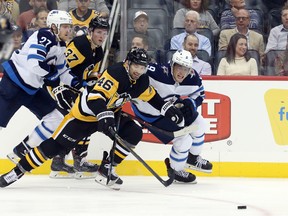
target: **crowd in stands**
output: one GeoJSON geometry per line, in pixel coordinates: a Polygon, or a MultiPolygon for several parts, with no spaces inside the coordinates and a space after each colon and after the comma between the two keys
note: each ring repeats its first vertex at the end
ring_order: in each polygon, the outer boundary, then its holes
{"type": "MultiPolygon", "coordinates": [[[[245,64],[242,62],[251,62],[250,57],[256,61],[256,70],[259,75],[284,75],[288,64],[286,56],[288,36],[288,4],[286,0],[186,0],[127,0],[127,39],[117,38],[116,41],[127,40],[127,50],[132,46],[139,46],[140,44],[148,50],[152,60],[161,63],[168,62],[170,53],[181,48],[189,49],[195,61],[198,72],[205,75],[234,74],[239,72],[226,72],[232,68],[236,68],[230,64],[245,64]],[[232,37],[237,34],[244,35],[246,39],[240,38],[241,43],[245,52],[242,57],[237,56],[238,41],[230,44],[232,37]],[[243,61],[238,61],[237,57],[241,58],[245,56],[243,61]],[[197,37],[186,37],[192,35],[197,37]]],[[[89,21],[97,14],[108,18],[114,0],[0,0],[0,15],[8,17],[18,30],[17,35],[22,31],[21,39],[23,43],[35,31],[46,26],[46,18],[49,11],[55,9],[69,11],[73,19],[73,31],[71,35],[71,39],[76,36],[86,34],[89,21]]],[[[251,74],[255,75],[255,64],[248,63],[252,67],[249,73],[243,69],[243,75],[251,74]]],[[[114,61],[120,61],[116,53],[114,61]]],[[[118,32],[124,30],[119,27],[118,32]]],[[[117,50],[120,44],[116,44],[117,50]]],[[[16,50],[18,45],[14,45],[16,50]]]]}
{"type": "MultiPolygon", "coordinates": [[[[211,65],[212,75],[222,75],[226,74],[235,75],[283,75],[288,63],[285,62],[287,58],[285,54],[288,38],[288,6],[285,4],[287,0],[270,1],[260,0],[174,0],[171,9],[171,1],[165,0],[156,0],[151,3],[151,7],[142,7],[142,0],[136,0],[132,3],[128,4],[128,32],[131,32],[129,25],[129,14],[143,13],[146,17],[146,31],[145,35],[152,41],[157,41],[157,47],[148,41],[149,50],[157,49],[156,62],[167,62],[167,54],[178,49],[184,48],[183,39],[188,35],[195,35],[198,39],[198,52],[207,52],[209,59],[204,54],[198,57],[211,65]],[[157,38],[152,38],[152,31],[159,30],[156,26],[153,17],[149,14],[159,12],[164,10],[167,14],[166,21],[161,24],[168,26],[168,35],[162,30],[161,35],[162,41],[158,42],[157,38]],[[242,54],[238,57],[238,40],[228,46],[231,39],[237,33],[244,35],[246,39],[240,38],[242,54]],[[227,73],[227,70],[235,69],[237,64],[237,71],[227,73]],[[242,67],[244,72],[239,73],[239,68],[241,72],[242,67]],[[229,46],[231,52],[227,52],[229,46]],[[223,57],[227,61],[221,60],[223,57]],[[246,70],[250,67],[250,71],[246,70]]],[[[128,44],[133,35],[129,35],[128,44]]],[[[138,21],[134,19],[133,22],[138,21]]]]}

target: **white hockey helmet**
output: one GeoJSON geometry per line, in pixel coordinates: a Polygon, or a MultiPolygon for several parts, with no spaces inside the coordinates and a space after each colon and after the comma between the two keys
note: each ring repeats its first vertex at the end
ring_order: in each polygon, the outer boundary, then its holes
{"type": "Polygon", "coordinates": [[[47,25],[50,29],[53,23],[54,24],[55,24],[58,30],[59,33],[60,29],[60,26],[63,24],[68,24],[72,25],[72,18],[68,12],[60,10],[53,10],[49,12],[47,18],[47,25]]]}
{"type": "Polygon", "coordinates": [[[171,66],[173,66],[175,62],[176,63],[187,68],[192,69],[193,61],[193,60],[192,56],[190,52],[185,50],[178,50],[173,54],[171,62],[171,66]]]}

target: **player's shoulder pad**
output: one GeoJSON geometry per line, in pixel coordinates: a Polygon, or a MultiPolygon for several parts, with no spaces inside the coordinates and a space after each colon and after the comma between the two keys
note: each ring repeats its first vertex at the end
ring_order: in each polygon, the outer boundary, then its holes
{"type": "Polygon", "coordinates": [[[126,70],[124,66],[124,63],[123,62],[119,62],[115,64],[107,67],[106,72],[107,70],[107,73],[115,79],[119,81],[123,79],[126,79],[127,75],[128,77],[128,72],[126,70]]]}
{"type": "Polygon", "coordinates": [[[84,35],[74,37],[73,40],[70,41],[67,46],[68,47],[73,44],[76,49],[80,51],[80,52],[84,54],[87,53],[85,54],[91,53],[91,45],[87,37],[88,36],[84,34],[84,35]]]}
{"type": "Polygon", "coordinates": [[[198,84],[199,86],[202,82],[202,78],[198,73],[196,70],[192,76],[192,74],[187,76],[183,81],[181,84],[184,85],[189,85],[194,84],[192,85],[198,84]]]}
{"type": "Polygon", "coordinates": [[[51,31],[49,28],[42,28],[38,30],[37,39],[38,39],[38,43],[44,45],[46,47],[51,47],[55,45],[57,45],[58,41],[57,43],[56,37],[51,31]]]}
{"type": "Polygon", "coordinates": [[[165,77],[169,76],[170,70],[170,65],[168,64],[161,64],[153,63],[149,63],[147,67],[147,72],[148,76],[153,77],[165,77]]]}

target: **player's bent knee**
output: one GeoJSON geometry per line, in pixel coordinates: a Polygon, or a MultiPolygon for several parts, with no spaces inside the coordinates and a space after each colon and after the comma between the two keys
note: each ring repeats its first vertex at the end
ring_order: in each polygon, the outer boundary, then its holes
{"type": "Polygon", "coordinates": [[[63,147],[59,144],[52,138],[50,138],[41,143],[41,145],[39,147],[42,152],[46,157],[51,158],[52,158],[57,155],[61,152],[63,151],[63,147]]]}
{"type": "Polygon", "coordinates": [[[141,141],[143,133],[142,130],[143,129],[139,126],[133,121],[131,121],[124,125],[126,126],[122,128],[124,129],[119,131],[119,135],[124,139],[130,143],[134,145],[136,145],[141,141]]]}

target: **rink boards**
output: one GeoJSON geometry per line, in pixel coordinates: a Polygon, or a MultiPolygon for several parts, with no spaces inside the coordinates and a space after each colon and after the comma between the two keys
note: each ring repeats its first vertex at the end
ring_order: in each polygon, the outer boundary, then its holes
{"type": "MultiPolygon", "coordinates": [[[[236,176],[259,177],[288,177],[288,78],[273,77],[232,77],[204,77],[203,83],[206,91],[206,98],[201,109],[198,110],[204,117],[207,123],[207,132],[202,156],[207,159],[213,162],[214,166],[213,173],[205,176],[236,176]]],[[[6,158],[6,154],[10,153],[14,146],[20,142],[37,125],[38,121],[27,109],[21,108],[12,119],[7,128],[1,131],[0,140],[0,159],[1,161],[0,172],[6,171],[13,166],[6,158]]],[[[145,129],[143,139],[136,149],[137,153],[146,161],[161,175],[166,175],[166,172],[163,160],[169,155],[171,145],[164,145],[160,143],[150,134],[145,129]]],[[[89,148],[89,159],[98,163],[102,157],[103,150],[109,150],[112,143],[107,137],[99,133],[95,133],[91,139],[91,144],[89,148]]],[[[116,169],[120,175],[150,175],[141,164],[135,160],[134,156],[128,156],[126,160],[116,169]]],[[[49,166],[51,162],[46,162],[41,168],[37,168],[33,173],[45,174],[50,172],[49,166]]],[[[200,176],[205,174],[197,173],[200,176]]]]}

